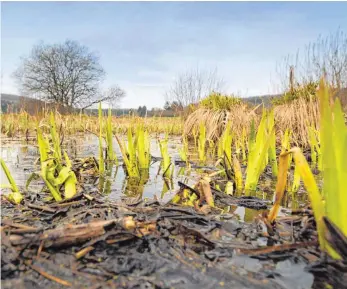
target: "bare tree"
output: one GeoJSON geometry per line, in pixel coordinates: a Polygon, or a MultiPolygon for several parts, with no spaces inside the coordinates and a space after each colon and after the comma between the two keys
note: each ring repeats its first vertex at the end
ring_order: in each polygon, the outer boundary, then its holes
{"type": "Polygon", "coordinates": [[[311,69],[313,73],[315,78],[319,78],[324,74],[333,87],[340,89],[347,86],[347,35],[343,31],[339,29],[336,33],[329,36],[325,38],[320,36],[317,42],[310,45],[307,50],[308,53],[307,58],[309,61],[307,63],[313,65],[311,69]]]}
{"type": "Polygon", "coordinates": [[[322,75],[324,75],[332,86],[338,89],[338,90],[347,86],[347,35],[342,30],[338,29],[336,33],[330,35],[325,37],[321,36],[314,42],[310,43],[302,50],[298,50],[296,54],[286,56],[281,62],[277,64],[277,73],[280,77],[283,89],[288,89],[288,72],[290,72],[292,66],[295,73],[296,82],[302,83],[317,82],[322,75]]]}
{"type": "Polygon", "coordinates": [[[48,45],[41,43],[34,46],[29,56],[22,59],[20,67],[13,73],[19,85],[22,93],[39,99],[48,102],[53,102],[68,107],[73,107],[86,108],[100,101],[110,101],[124,95],[120,88],[116,87],[112,88],[105,93],[101,93],[99,87],[105,73],[99,62],[99,58],[86,47],[74,41],[68,40],[63,43],[48,45]]]}
{"type": "Polygon", "coordinates": [[[106,101],[108,104],[108,106],[114,108],[119,107],[119,105],[121,101],[126,95],[125,91],[116,85],[114,85],[104,92],[101,99],[98,101],[106,101]]]}
{"type": "Polygon", "coordinates": [[[213,91],[218,92],[222,89],[224,84],[222,79],[218,77],[217,70],[206,71],[202,71],[198,69],[189,70],[179,76],[175,81],[166,94],[166,101],[171,102],[176,104],[176,107],[184,108],[190,104],[199,102],[203,98],[209,95],[213,91]]]}

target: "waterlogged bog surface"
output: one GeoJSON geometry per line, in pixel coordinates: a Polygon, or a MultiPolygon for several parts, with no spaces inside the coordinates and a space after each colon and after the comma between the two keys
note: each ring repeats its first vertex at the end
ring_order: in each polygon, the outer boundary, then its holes
{"type": "MultiPolygon", "coordinates": [[[[168,202],[179,188],[178,181],[192,186],[197,182],[201,173],[214,171],[212,166],[215,160],[210,158],[205,167],[188,169],[180,163],[176,164],[174,170],[174,176],[172,181],[165,180],[160,171],[160,166],[161,156],[158,143],[158,138],[151,137],[150,144],[150,148],[152,159],[148,172],[140,179],[135,179],[127,178],[125,170],[122,165],[122,160],[118,145],[115,139],[113,144],[114,150],[119,161],[119,166],[113,165],[108,167],[103,178],[99,178],[90,182],[88,181],[83,185],[85,189],[89,190],[98,189],[103,196],[112,200],[118,199],[122,197],[139,197],[152,199],[155,198],[164,203],[168,202]]],[[[8,166],[17,184],[21,187],[25,187],[26,183],[32,172],[40,170],[39,163],[39,155],[38,148],[35,142],[27,142],[23,140],[14,140],[2,138],[1,156],[8,166]]],[[[90,157],[98,158],[98,153],[99,147],[98,138],[91,134],[64,139],[63,147],[67,152],[71,159],[76,159],[90,157]]],[[[170,138],[168,145],[168,152],[173,161],[180,161],[179,150],[182,146],[180,138],[170,138]]],[[[38,192],[42,189],[43,181],[32,181],[29,188],[33,191],[38,192]]],[[[240,217],[244,220],[245,210],[251,213],[251,209],[240,208],[240,217]]],[[[191,160],[197,158],[198,153],[191,149],[191,160]]],[[[1,169],[1,177],[2,183],[6,184],[7,180],[1,169]]],[[[162,139],[164,135],[158,137],[162,139]]]]}
{"type": "MultiPolygon", "coordinates": [[[[152,159],[148,172],[138,179],[127,178],[118,145],[114,140],[113,146],[120,165],[107,166],[103,177],[83,177],[81,183],[87,196],[79,195],[76,199],[58,203],[46,202],[39,196],[44,182],[35,179],[30,185],[24,206],[20,210],[6,203],[2,205],[3,225],[9,228],[4,239],[3,255],[6,261],[1,273],[9,279],[1,284],[5,288],[57,288],[68,286],[87,288],[112,288],[111,283],[121,288],[125,283],[127,288],[152,288],[227,288],[231,286],[237,288],[320,288],[313,285],[322,283],[319,278],[322,267],[319,263],[308,269],[309,265],[317,260],[317,242],[311,240],[312,219],[293,216],[286,216],[286,210],[281,210],[275,234],[268,228],[261,216],[267,211],[272,200],[276,180],[266,171],[260,176],[258,190],[245,197],[242,192],[234,191],[234,195],[228,195],[224,192],[227,185],[225,178],[216,179],[211,185],[215,198],[216,207],[205,213],[204,206],[197,208],[169,203],[183,184],[193,188],[204,173],[212,173],[219,170],[215,167],[216,157],[208,150],[204,164],[199,163],[199,155],[194,146],[190,145],[189,153],[192,164],[189,170],[180,159],[179,150],[182,146],[180,138],[169,138],[168,152],[172,160],[176,162],[172,181],[165,181],[160,170],[161,155],[156,137],[152,137],[150,141],[152,159]],[[12,240],[12,246],[21,246],[25,274],[16,276],[22,263],[17,263],[19,248],[15,251],[7,240],[12,240]],[[11,227],[21,223],[28,234],[20,235],[11,227]],[[258,210],[247,208],[250,202],[258,206],[258,210]],[[34,239],[40,233],[47,243],[34,239]],[[138,231],[132,232],[133,221],[138,231]],[[54,277],[53,281],[47,278],[47,273],[54,277]],[[79,245],[80,237],[84,241],[79,245]],[[268,200],[260,203],[259,199],[268,200]]],[[[17,184],[22,188],[33,171],[40,171],[38,148],[34,143],[2,139],[1,157],[5,160],[17,184]]],[[[63,148],[73,160],[99,156],[99,140],[94,134],[64,139],[63,148]]],[[[292,208],[294,203],[298,208],[307,202],[306,194],[300,186],[297,194],[286,193],[282,206],[292,208]]],[[[1,184],[7,181],[1,170],[1,184]]],[[[246,164],[241,164],[244,172],[246,164]]],[[[339,276],[333,273],[328,276],[339,276]]]]}
{"type": "MultiPolygon", "coordinates": [[[[160,169],[161,157],[158,140],[164,138],[164,134],[156,137],[152,136],[150,140],[150,150],[152,157],[151,164],[148,171],[139,179],[127,178],[125,169],[122,165],[122,157],[117,142],[113,138],[113,147],[119,162],[118,167],[114,164],[108,166],[106,171],[104,177],[91,180],[86,179],[86,182],[82,184],[84,189],[88,191],[93,190],[98,190],[106,198],[112,200],[116,200],[124,197],[156,199],[162,203],[166,203],[172,199],[179,187],[178,183],[180,182],[192,187],[196,184],[200,176],[204,173],[210,173],[217,170],[214,166],[217,159],[216,155],[211,150],[207,149],[206,160],[203,165],[199,161],[198,151],[191,142],[189,145],[189,158],[194,164],[190,169],[186,168],[184,162],[180,162],[180,158],[179,151],[182,146],[182,140],[178,137],[169,137],[168,152],[173,162],[176,161],[174,169],[174,173],[172,181],[163,178],[160,169]]],[[[2,143],[1,156],[4,160],[12,173],[15,180],[19,186],[25,187],[26,183],[32,172],[40,170],[38,161],[39,157],[38,147],[35,142],[27,142],[23,140],[14,140],[2,138],[2,143]]],[[[79,159],[93,156],[98,160],[99,146],[99,142],[98,137],[92,134],[86,134],[64,139],[63,147],[67,152],[71,159],[79,159]]],[[[261,199],[272,201],[275,184],[275,180],[270,175],[266,173],[260,177],[257,191],[251,194],[261,199]]],[[[246,207],[234,205],[236,206],[226,206],[225,211],[237,215],[239,219],[250,223],[260,212],[246,207]]],[[[297,194],[287,194],[283,203],[283,207],[292,207],[293,204],[297,209],[308,201],[305,193],[297,194]]],[[[43,181],[32,181],[30,185],[30,190],[38,192],[42,189],[43,181]]],[[[1,171],[1,177],[2,183],[6,183],[6,178],[3,171],[1,171]]],[[[226,182],[221,180],[217,185],[224,189],[226,182]]],[[[126,140],[126,136],[121,138],[126,140]]]]}
{"type": "MultiPolygon", "coordinates": [[[[116,199],[121,197],[123,193],[127,195],[138,195],[140,192],[144,198],[153,198],[155,194],[159,198],[163,189],[173,191],[177,188],[177,180],[193,183],[194,179],[189,180],[188,176],[185,176],[184,169],[177,166],[175,169],[175,180],[173,188],[167,188],[163,179],[158,173],[160,166],[160,153],[156,138],[151,138],[151,152],[153,157],[157,157],[159,160],[153,160],[149,170],[148,178],[139,184],[133,183],[127,179],[123,166],[110,166],[105,175],[104,181],[109,184],[108,189],[102,191],[112,199],[116,199]]],[[[1,156],[4,160],[12,173],[17,184],[24,187],[26,182],[32,172],[39,170],[39,165],[37,161],[39,157],[38,149],[36,145],[22,141],[11,141],[2,140],[1,156]]],[[[89,157],[93,156],[98,159],[98,152],[99,146],[97,137],[93,135],[85,135],[64,140],[64,148],[72,159],[89,157]]],[[[174,159],[179,159],[177,147],[180,147],[179,139],[171,139],[169,146],[169,154],[174,159]]],[[[117,157],[121,162],[121,155],[115,140],[114,141],[114,146],[117,157]]],[[[6,178],[2,170],[0,178],[6,182],[6,178]]]]}

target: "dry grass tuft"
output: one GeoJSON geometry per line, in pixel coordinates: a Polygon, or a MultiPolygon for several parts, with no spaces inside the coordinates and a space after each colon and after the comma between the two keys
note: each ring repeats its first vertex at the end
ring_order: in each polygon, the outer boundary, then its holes
{"type": "Polygon", "coordinates": [[[275,119],[277,130],[285,132],[284,131],[289,128],[292,132],[292,139],[297,146],[309,146],[309,126],[316,128],[314,129],[319,129],[319,120],[320,116],[319,107],[319,102],[316,97],[312,97],[307,99],[301,98],[296,99],[289,103],[282,104],[274,107],[275,119]]]}
{"type": "Polygon", "coordinates": [[[237,137],[241,137],[243,129],[244,127],[248,133],[253,118],[257,124],[258,117],[256,114],[254,109],[252,110],[248,108],[246,104],[240,103],[242,104],[235,105],[229,108],[228,110],[224,109],[212,109],[200,108],[195,111],[189,115],[184,125],[184,135],[188,137],[193,137],[195,132],[196,134],[199,130],[199,126],[202,121],[206,127],[206,138],[214,141],[218,139],[222,134],[226,126],[229,121],[231,122],[231,130],[237,137]]]}

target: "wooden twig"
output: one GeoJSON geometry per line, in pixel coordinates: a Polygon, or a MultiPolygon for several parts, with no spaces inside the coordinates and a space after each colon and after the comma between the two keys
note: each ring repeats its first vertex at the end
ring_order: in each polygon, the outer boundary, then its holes
{"type": "Polygon", "coordinates": [[[45,241],[43,247],[47,248],[53,246],[57,247],[81,243],[105,234],[105,227],[110,225],[117,224],[121,225],[124,229],[129,230],[133,230],[136,226],[132,216],[127,217],[104,221],[96,221],[89,223],[85,224],[73,225],[67,225],[61,228],[52,229],[44,231],[41,235],[36,235],[31,238],[27,236],[24,236],[13,234],[9,236],[12,245],[24,245],[30,243],[35,243],[39,244],[41,241],[45,241]]]}
{"type": "Polygon", "coordinates": [[[79,259],[83,257],[88,253],[93,250],[94,250],[94,247],[93,246],[89,246],[87,247],[82,249],[76,253],[75,254],[76,259],[79,259]]]}
{"type": "Polygon", "coordinates": [[[39,258],[42,251],[44,245],[44,241],[41,241],[40,245],[38,249],[37,256],[37,258],[39,258]]]}
{"type": "Polygon", "coordinates": [[[65,280],[61,279],[46,272],[42,270],[42,269],[37,266],[33,265],[28,262],[26,262],[26,265],[30,266],[29,267],[37,272],[46,278],[57,283],[61,284],[61,285],[69,287],[73,285],[69,282],[65,280]]]}
{"type": "Polygon", "coordinates": [[[82,200],[80,201],[74,201],[66,203],[60,203],[52,205],[51,207],[64,207],[72,205],[81,204],[85,202],[82,200]]]}
{"type": "Polygon", "coordinates": [[[41,231],[41,229],[37,228],[38,229],[34,228],[32,229],[12,229],[10,232],[13,234],[25,234],[36,233],[41,231]]]}
{"type": "Polygon", "coordinates": [[[277,245],[263,248],[251,249],[239,249],[238,251],[243,254],[248,254],[246,255],[254,256],[272,253],[275,252],[285,251],[304,247],[313,246],[317,245],[319,243],[316,241],[308,241],[310,242],[305,242],[289,244],[277,245]]]}
{"type": "Polygon", "coordinates": [[[5,225],[16,228],[30,230],[39,230],[39,229],[34,227],[21,224],[12,222],[11,220],[6,219],[2,219],[2,223],[5,225]]]}
{"type": "Polygon", "coordinates": [[[55,213],[57,211],[49,207],[45,206],[41,206],[32,204],[28,204],[28,207],[34,209],[36,209],[44,211],[51,213],[55,213]]]}

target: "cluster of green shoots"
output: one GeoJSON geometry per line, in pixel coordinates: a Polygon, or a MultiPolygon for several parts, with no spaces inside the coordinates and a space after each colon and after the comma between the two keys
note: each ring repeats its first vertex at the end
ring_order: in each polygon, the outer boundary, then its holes
{"type": "MultiPolygon", "coordinates": [[[[27,181],[26,188],[28,188],[32,180],[39,178],[43,180],[48,190],[56,201],[61,201],[63,198],[62,193],[65,199],[73,198],[77,191],[77,178],[72,168],[72,164],[66,152],[61,149],[61,142],[59,134],[56,127],[55,116],[51,111],[49,121],[49,134],[45,136],[40,125],[37,125],[37,139],[40,156],[40,165],[41,169],[40,172],[34,172],[27,181]]],[[[10,184],[10,188],[12,191],[8,198],[12,202],[17,204],[21,202],[23,198],[15,182],[2,158],[1,160],[1,164],[10,184]]]]}
{"type": "Polygon", "coordinates": [[[37,126],[37,137],[40,156],[40,161],[41,169],[40,173],[33,173],[27,182],[26,187],[28,187],[31,181],[35,178],[42,178],[45,184],[55,201],[62,201],[62,196],[61,191],[63,191],[64,197],[66,199],[71,198],[76,194],[77,188],[77,178],[72,168],[72,164],[66,152],[61,150],[60,137],[57,131],[54,114],[51,111],[50,118],[50,133],[47,137],[43,133],[40,126],[37,126]]]}
{"type": "MultiPolygon", "coordinates": [[[[218,163],[223,165],[225,173],[229,180],[233,179],[236,187],[240,191],[245,189],[247,195],[256,190],[259,179],[265,168],[269,163],[271,164],[273,176],[277,177],[278,171],[278,167],[276,157],[276,138],[274,124],[274,112],[263,109],[263,114],[259,125],[256,132],[254,120],[252,123],[249,136],[244,128],[241,135],[238,139],[233,139],[233,133],[231,130],[231,122],[227,123],[226,127],[218,142],[214,143],[206,138],[206,128],[203,122],[199,126],[199,131],[193,131],[194,143],[198,151],[198,159],[201,165],[205,164],[207,152],[206,144],[209,143],[213,153],[217,148],[218,163]],[[247,164],[245,182],[243,180],[243,174],[241,168],[241,163],[247,164]]],[[[183,143],[183,147],[180,152],[181,160],[187,161],[187,145],[186,140],[183,143]]]]}
{"type": "MultiPolygon", "coordinates": [[[[274,116],[273,111],[267,112],[264,108],[262,117],[256,133],[254,121],[252,123],[249,136],[244,129],[241,138],[234,140],[231,130],[231,123],[228,123],[218,143],[218,149],[217,151],[219,162],[223,163],[223,166],[226,172],[227,177],[234,180],[236,189],[239,191],[245,189],[246,196],[247,195],[256,190],[260,175],[261,175],[268,163],[271,163],[273,175],[277,176],[278,171],[276,157],[276,141],[274,127],[274,116]],[[245,181],[243,181],[243,176],[241,168],[240,159],[242,163],[246,163],[246,172],[245,181]],[[234,153],[233,152],[233,147],[235,148],[234,153]]],[[[231,183],[228,183],[228,190],[230,193],[231,183]]]]}
{"type": "Polygon", "coordinates": [[[247,171],[245,183],[245,188],[246,192],[253,191],[255,190],[259,180],[260,175],[264,170],[267,164],[270,162],[272,167],[272,172],[274,176],[277,176],[278,171],[277,167],[276,154],[276,141],[274,125],[274,115],[273,111],[267,112],[264,108],[262,118],[256,133],[255,135],[254,125],[252,124],[248,148],[249,149],[247,165],[247,171]]]}
{"type": "MultiPolygon", "coordinates": [[[[148,130],[146,130],[144,125],[140,123],[128,128],[127,133],[127,143],[122,139],[113,133],[111,114],[110,109],[104,126],[101,105],[99,103],[99,169],[100,174],[104,173],[105,162],[106,163],[112,162],[118,165],[118,161],[114,152],[112,140],[114,135],[119,146],[127,176],[131,179],[131,183],[139,183],[135,180],[143,180],[148,178],[151,159],[150,146],[150,138],[148,130]],[[104,139],[106,143],[106,151],[103,147],[104,139]]],[[[173,175],[173,166],[171,162],[171,159],[168,153],[168,132],[163,140],[158,140],[162,158],[161,167],[163,171],[163,176],[166,178],[171,179],[173,175]]]]}
{"type": "Polygon", "coordinates": [[[148,134],[148,132],[143,130],[143,127],[140,126],[135,129],[135,136],[133,136],[132,130],[128,128],[127,143],[127,147],[124,140],[120,140],[116,135],[117,142],[118,142],[127,173],[129,177],[141,177],[141,170],[147,170],[149,169],[151,157],[150,152],[150,140],[148,134]]]}
{"type": "Polygon", "coordinates": [[[322,78],[318,93],[321,117],[319,134],[320,142],[320,147],[313,139],[311,145],[317,153],[317,148],[321,158],[321,165],[324,183],[321,192],[319,189],[309,165],[304,156],[299,148],[293,148],[286,152],[282,152],[279,158],[279,170],[278,179],[276,187],[276,198],[275,203],[269,214],[269,220],[272,221],[276,218],[286,185],[289,157],[293,156],[297,173],[301,178],[307,190],[317,225],[318,236],[321,249],[334,258],[339,259],[340,257],[339,253],[334,250],[327,241],[327,221],[341,235],[347,236],[347,196],[346,192],[347,180],[347,127],[345,123],[342,109],[339,100],[332,101],[327,85],[322,78]]]}

